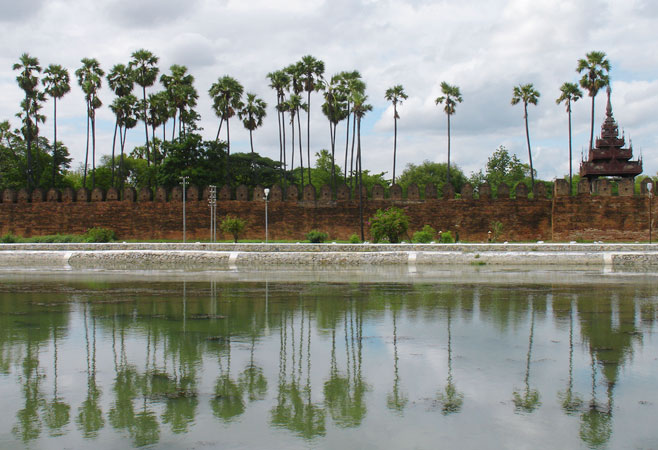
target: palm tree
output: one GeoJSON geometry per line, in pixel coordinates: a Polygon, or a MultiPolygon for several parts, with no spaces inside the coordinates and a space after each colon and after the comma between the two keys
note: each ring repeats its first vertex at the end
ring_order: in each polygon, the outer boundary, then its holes
{"type": "Polygon", "coordinates": [[[31,146],[35,131],[32,122],[31,112],[33,109],[32,104],[38,101],[39,94],[38,87],[39,79],[37,74],[41,72],[42,69],[37,58],[33,57],[24,52],[19,59],[19,63],[13,64],[13,70],[20,71],[16,78],[19,86],[25,93],[25,97],[21,104],[24,112],[24,135],[26,140],[27,160],[27,187],[29,191],[33,183],[33,176],[31,146]]]}
{"type": "Polygon", "coordinates": [[[57,99],[61,98],[71,90],[69,71],[60,65],[52,64],[44,71],[45,76],[42,80],[46,93],[52,97],[54,102],[54,128],[53,151],[52,181],[51,186],[55,187],[55,178],[57,163],[57,99]]]}
{"type": "Polygon", "coordinates": [[[148,131],[147,116],[147,105],[146,88],[151,86],[156,82],[159,69],[157,65],[159,58],[149,51],[145,49],[140,49],[131,54],[132,59],[129,64],[129,68],[134,72],[134,79],[137,84],[142,87],[143,95],[142,100],[144,127],[145,125],[146,148],[147,166],[150,165],[150,157],[148,131]]]}
{"type": "Polygon", "coordinates": [[[166,123],[172,115],[172,109],[169,99],[169,94],[165,91],[160,91],[160,92],[149,94],[148,99],[148,116],[147,121],[152,129],[152,145],[153,149],[152,154],[154,165],[157,165],[160,155],[158,155],[156,141],[156,129],[161,126],[163,127],[163,139],[161,143],[165,141],[166,123]]]}
{"type": "Polygon", "coordinates": [[[304,103],[300,95],[292,94],[286,103],[286,108],[289,112],[292,129],[292,151],[291,170],[294,170],[294,165],[295,135],[294,137],[295,130],[294,126],[295,118],[297,116],[298,131],[300,163],[301,185],[303,189],[304,183],[303,156],[301,142],[301,136],[299,114],[300,109],[307,110],[308,105],[304,103]]]}
{"type": "Polygon", "coordinates": [[[307,112],[307,160],[309,183],[311,183],[310,147],[310,110],[311,106],[310,97],[311,92],[320,90],[324,86],[320,82],[325,69],[324,62],[310,55],[302,56],[300,63],[301,79],[304,89],[307,93],[307,103],[308,107],[307,112]]]}
{"type": "Polygon", "coordinates": [[[121,181],[121,189],[123,186],[123,181],[125,177],[123,172],[124,154],[127,129],[133,129],[137,124],[137,118],[138,100],[133,94],[128,94],[128,95],[115,98],[114,102],[109,106],[116,116],[119,129],[120,151],[121,151],[119,163],[119,178],[121,181]]]}
{"type": "MultiPolygon", "coordinates": [[[[284,70],[285,72],[290,78],[289,92],[292,94],[288,101],[288,109],[294,104],[297,105],[294,113],[297,117],[298,138],[300,151],[300,156],[302,151],[301,146],[301,125],[299,109],[303,103],[300,96],[304,89],[304,86],[302,82],[301,62],[287,66],[284,70]],[[300,97],[299,100],[295,99],[292,103],[290,101],[293,95],[300,97]]],[[[303,158],[300,158],[300,169],[302,173],[302,180],[301,187],[303,188],[304,184],[303,179],[303,158]]],[[[293,159],[295,149],[293,143],[292,149],[293,159]]]]}
{"type": "Polygon", "coordinates": [[[527,142],[529,158],[531,181],[531,188],[534,192],[534,171],[533,167],[528,126],[528,114],[527,109],[528,103],[535,105],[537,105],[540,94],[534,87],[532,83],[528,84],[515,86],[513,90],[513,97],[510,104],[515,105],[523,101],[524,107],[524,113],[525,127],[527,142]]]}
{"type": "Polygon", "coordinates": [[[331,77],[330,81],[325,83],[325,90],[324,94],[325,102],[322,106],[322,111],[329,120],[330,132],[331,154],[331,182],[334,193],[336,188],[335,163],[335,147],[337,126],[339,122],[346,118],[348,114],[347,105],[347,95],[341,88],[341,75],[338,74],[331,77]]]}
{"type": "Polygon", "coordinates": [[[396,153],[397,139],[397,120],[399,119],[399,115],[397,111],[397,105],[402,103],[402,101],[407,99],[408,95],[404,91],[403,85],[396,85],[386,90],[385,95],[386,100],[391,101],[393,105],[394,111],[394,150],[393,161],[392,184],[395,184],[396,153]]]}
{"type": "Polygon", "coordinates": [[[609,72],[611,68],[609,61],[605,59],[607,55],[603,52],[597,51],[593,51],[586,54],[586,59],[579,59],[576,71],[579,73],[585,72],[580,81],[580,86],[588,91],[589,95],[592,99],[591,112],[591,127],[589,149],[593,148],[594,107],[595,103],[595,97],[600,89],[609,84],[609,72]]]}
{"type": "Polygon", "coordinates": [[[571,103],[581,99],[583,94],[576,84],[574,83],[565,82],[560,88],[561,93],[560,97],[556,99],[556,105],[566,101],[566,110],[568,114],[568,123],[569,145],[569,192],[571,192],[572,180],[572,143],[571,120],[571,103]]]}
{"type": "Polygon", "coordinates": [[[364,94],[360,92],[355,92],[352,97],[353,111],[356,123],[357,131],[357,161],[358,183],[359,209],[361,240],[365,242],[363,215],[363,194],[362,196],[363,186],[362,180],[361,139],[360,133],[361,125],[361,120],[367,112],[373,109],[372,105],[365,103],[368,97],[364,94]]]}
{"type": "Polygon", "coordinates": [[[87,111],[87,142],[85,164],[83,180],[83,186],[86,186],[86,177],[88,161],[89,145],[89,126],[91,123],[92,149],[92,188],[95,188],[95,111],[103,105],[97,94],[102,85],[102,78],[105,74],[100,67],[100,63],[94,58],[83,58],[81,61],[83,66],[74,72],[85,95],[87,111]]]}
{"type": "Polygon", "coordinates": [[[437,98],[434,102],[438,105],[439,103],[443,104],[445,102],[444,110],[447,116],[448,130],[448,157],[447,170],[446,183],[450,185],[450,155],[451,151],[450,142],[450,118],[455,112],[456,104],[462,102],[462,98],[459,87],[450,85],[445,81],[441,83],[441,88],[443,95],[437,98]]]}
{"type": "Polygon", "coordinates": [[[217,134],[216,140],[218,140],[223,122],[226,121],[227,127],[227,147],[228,155],[230,155],[230,136],[229,119],[235,115],[242,107],[242,103],[241,99],[243,92],[243,86],[234,78],[226,75],[221,77],[213,84],[209,90],[209,94],[213,102],[213,108],[216,115],[220,118],[220,122],[217,134]]]}
{"type": "Polygon", "coordinates": [[[194,77],[187,73],[187,67],[179,65],[173,65],[170,67],[171,75],[164,74],[160,77],[160,81],[165,88],[171,104],[174,109],[172,133],[172,142],[173,142],[176,126],[176,114],[178,118],[179,137],[186,135],[186,126],[191,126],[192,124],[188,119],[195,116],[192,112],[197,103],[198,94],[193,85],[194,81],[194,77]]]}
{"type": "Polygon", "coordinates": [[[117,130],[120,126],[119,122],[120,120],[119,114],[117,113],[118,109],[114,106],[118,99],[131,95],[134,85],[133,73],[129,67],[123,64],[115,64],[107,75],[108,84],[117,97],[114,102],[110,107],[115,114],[116,119],[112,145],[112,178],[111,185],[115,186],[114,180],[115,174],[115,154],[117,130]]]}
{"type": "Polygon", "coordinates": [[[238,113],[239,117],[243,122],[243,124],[247,130],[249,130],[250,137],[251,153],[254,153],[252,132],[258,127],[262,126],[264,117],[266,116],[267,103],[252,93],[246,93],[246,101],[243,108],[238,113]]]}
{"type": "Polygon", "coordinates": [[[270,81],[270,87],[276,91],[277,99],[277,113],[279,130],[280,150],[280,162],[283,174],[285,174],[286,165],[285,134],[285,108],[282,108],[282,104],[285,100],[285,90],[289,89],[290,83],[290,77],[284,70],[278,70],[273,72],[268,73],[267,77],[270,81]]]}

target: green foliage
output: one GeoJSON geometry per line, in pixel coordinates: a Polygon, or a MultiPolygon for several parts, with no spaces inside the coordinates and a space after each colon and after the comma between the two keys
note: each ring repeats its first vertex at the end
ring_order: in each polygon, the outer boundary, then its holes
{"type": "Polygon", "coordinates": [[[220,225],[220,229],[224,232],[232,235],[235,243],[237,243],[239,236],[243,231],[246,226],[246,221],[240,218],[229,215],[227,215],[222,221],[220,225]]]}
{"type": "Polygon", "coordinates": [[[361,240],[359,236],[355,233],[350,236],[349,241],[352,244],[357,244],[361,242],[361,240]]]}
{"type": "Polygon", "coordinates": [[[492,236],[492,242],[496,242],[500,237],[502,233],[504,227],[502,223],[498,221],[495,221],[491,223],[492,236]]]}
{"type": "Polygon", "coordinates": [[[375,216],[371,218],[369,222],[370,228],[370,233],[374,242],[379,242],[385,239],[392,243],[399,243],[403,235],[407,232],[409,224],[409,218],[401,209],[394,207],[390,207],[385,210],[378,209],[375,216]]]}
{"type": "Polygon", "coordinates": [[[11,233],[7,233],[7,234],[0,236],[0,243],[16,243],[20,242],[20,237],[16,236],[11,233]]]}
{"type": "Polygon", "coordinates": [[[499,185],[504,182],[512,189],[520,182],[525,182],[530,187],[530,168],[527,164],[523,164],[514,153],[510,155],[507,149],[501,145],[489,158],[486,165],[486,173],[484,174],[480,171],[471,175],[469,181],[476,190],[485,182],[489,183],[493,195],[497,195],[497,190],[499,185]]]}
{"type": "MultiPolygon", "coordinates": [[[[437,163],[426,160],[421,165],[409,164],[408,165],[398,179],[397,183],[405,190],[409,185],[413,183],[417,184],[422,192],[425,185],[431,182],[437,189],[437,193],[442,194],[444,186],[446,182],[447,168],[447,163],[437,163]]],[[[450,175],[451,183],[454,187],[456,192],[460,192],[467,179],[459,167],[455,165],[451,165],[450,170],[450,175]]]]}
{"type": "Polygon", "coordinates": [[[417,243],[429,243],[433,241],[436,234],[436,230],[429,225],[425,225],[422,230],[414,233],[412,240],[412,242],[417,243]]]}
{"type": "Polygon", "coordinates": [[[112,230],[100,227],[93,227],[95,228],[88,229],[84,236],[84,241],[91,243],[103,243],[110,242],[116,240],[116,236],[114,231],[112,230]]]}
{"type": "Polygon", "coordinates": [[[316,229],[314,229],[307,233],[306,236],[307,240],[308,240],[312,243],[321,243],[325,242],[328,238],[328,234],[325,232],[320,231],[316,229]]]}
{"type": "Polygon", "coordinates": [[[439,242],[442,243],[453,243],[455,242],[451,232],[449,231],[445,231],[447,232],[441,232],[439,242]]]}

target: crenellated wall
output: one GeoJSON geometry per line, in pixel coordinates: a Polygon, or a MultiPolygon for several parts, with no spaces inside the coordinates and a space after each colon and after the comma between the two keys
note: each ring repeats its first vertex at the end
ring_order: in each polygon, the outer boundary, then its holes
{"type": "MultiPolygon", "coordinates": [[[[500,240],[517,241],[551,240],[560,241],[583,240],[631,241],[648,239],[648,206],[646,182],[641,185],[641,195],[634,195],[632,182],[619,184],[618,195],[612,195],[609,181],[603,180],[597,183],[592,194],[588,180],[582,180],[576,196],[570,196],[567,182],[557,179],[552,199],[548,197],[544,184],[538,184],[530,199],[526,185],[520,184],[513,191],[504,185],[498,187],[498,197],[493,199],[488,185],[481,186],[477,195],[467,183],[459,196],[448,190],[442,198],[437,198],[437,189],[430,184],[421,189],[415,185],[408,186],[404,196],[402,189],[395,185],[387,190],[377,185],[369,192],[364,192],[364,218],[366,222],[379,209],[394,205],[404,209],[411,219],[410,234],[428,224],[441,231],[451,231],[465,241],[485,241],[494,222],[502,222],[503,228],[500,240]]],[[[182,239],[183,190],[180,186],[168,191],[161,187],[154,190],[126,188],[122,193],[112,188],[106,192],[101,189],[62,190],[3,191],[0,204],[0,235],[10,232],[22,236],[75,233],[83,233],[90,227],[112,228],[120,239],[182,239]]],[[[327,185],[316,192],[313,186],[307,186],[300,192],[295,185],[284,190],[279,186],[273,186],[268,197],[269,239],[303,240],[306,233],[312,229],[327,231],[331,239],[346,240],[354,233],[359,234],[359,197],[346,186],[338,186],[335,197],[327,185]]],[[[240,186],[233,190],[226,186],[217,191],[217,209],[218,221],[228,213],[248,220],[245,239],[263,239],[265,231],[265,205],[263,188],[240,186]]],[[[209,190],[190,186],[186,189],[186,223],[188,240],[205,240],[209,239],[210,209],[208,203],[209,190]]]]}

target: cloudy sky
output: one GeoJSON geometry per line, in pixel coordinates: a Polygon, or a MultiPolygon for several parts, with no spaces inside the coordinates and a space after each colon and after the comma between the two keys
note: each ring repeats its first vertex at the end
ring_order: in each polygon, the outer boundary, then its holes
{"type": "MultiPolygon", "coordinates": [[[[342,70],[360,70],[366,82],[369,101],[374,108],[363,124],[364,168],[392,173],[393,113],[383,94],[388,87],[401,83],[410,97],[399,109],[398,168],[425,160],[445,162],[447,157],[446,113],[434,104],[442,80],[459,86],[464,99],[452,120],[452,159],[467,175],[483,167],[491,153],[501,144],[527,162],[522,105],[510,106],[513,86],[532,82],[542,95],[538,105],[529,107],[530,133],[535,169],[543,180],[568,174],[567,116],[564,105],[554,104],[563,81],[577,82],[576,61],[592,50],[605,51],[611,63],[612,101],[615,117],[634,147],[634,155],[643,155],[645,173],[654,175],[658,170],[658,45],[658,4],[650,0],[470,0],[454,1],[410,0],[133,0],[1,0],[0,25],[0,120],[10,119],[15,126],[21,96],[12,67],[24,51],[38,58],[43,67],[54,62],[66,66],[73,75],[83,57],[96,57],[106,72],[116,63],[128,63],[132,52],[143,47],[157,54],[162,74],[172,64],[186,65],[195,77],[204,137],[214,138],[218,123],[206,91],[218,77],[229,74],[270,104],[264,126],[253,134],[257,152],[278,160],[278,128],[274,110],[275,96],[264,76],[309,54],[325,62],[327,77],[342,70]]],[[[58,103],[58,137],[68,145],[77,167],[85,154],[85,105],[78,85],[58,103]]],[[[590,100],[587,96],[573,106],[574,171],[589,140],[590,100]]],[[[329,148],[328,125],[320,111],[321,96],[312,96],[311,151],[329,148]]],[[[99,113],[98,149],[101,154],[110,154],[114,121],[110,110],[104,106],[99,113]]],[[[231,127],[232,151],[249,151],[248,133],[235,120],[231,127]]],[[[605,107],[605,92],[596,97],[595,134],[600,129],[605,107]]],[[[128,134],[134,146],[144,143],[139,127],[128,134]]],[[[43,131],[50,137],[52,104],[43,108],[50,118],[43,131]]],[[[112,101],[112,94],[105,86],[100,96],[106,106],[112,101]]]]}

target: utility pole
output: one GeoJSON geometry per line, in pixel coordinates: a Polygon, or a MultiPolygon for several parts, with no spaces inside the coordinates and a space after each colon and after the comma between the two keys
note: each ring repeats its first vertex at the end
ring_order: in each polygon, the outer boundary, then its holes
{"type": "Polygon", "coordinates": [[[208,200],[210,207],[210,239],[212,243],[216,243],[216,186],[212,185],[209,188],[209,200],[208,200]]]}
{"type": "Polygon", "coordinates": [[[180,179],[182,180],[181,183],[183,187],[183,242],[186,243],[186,186],[188,182],[186,181],[190,178],[187,176],[181,176],[180,179]]]}

